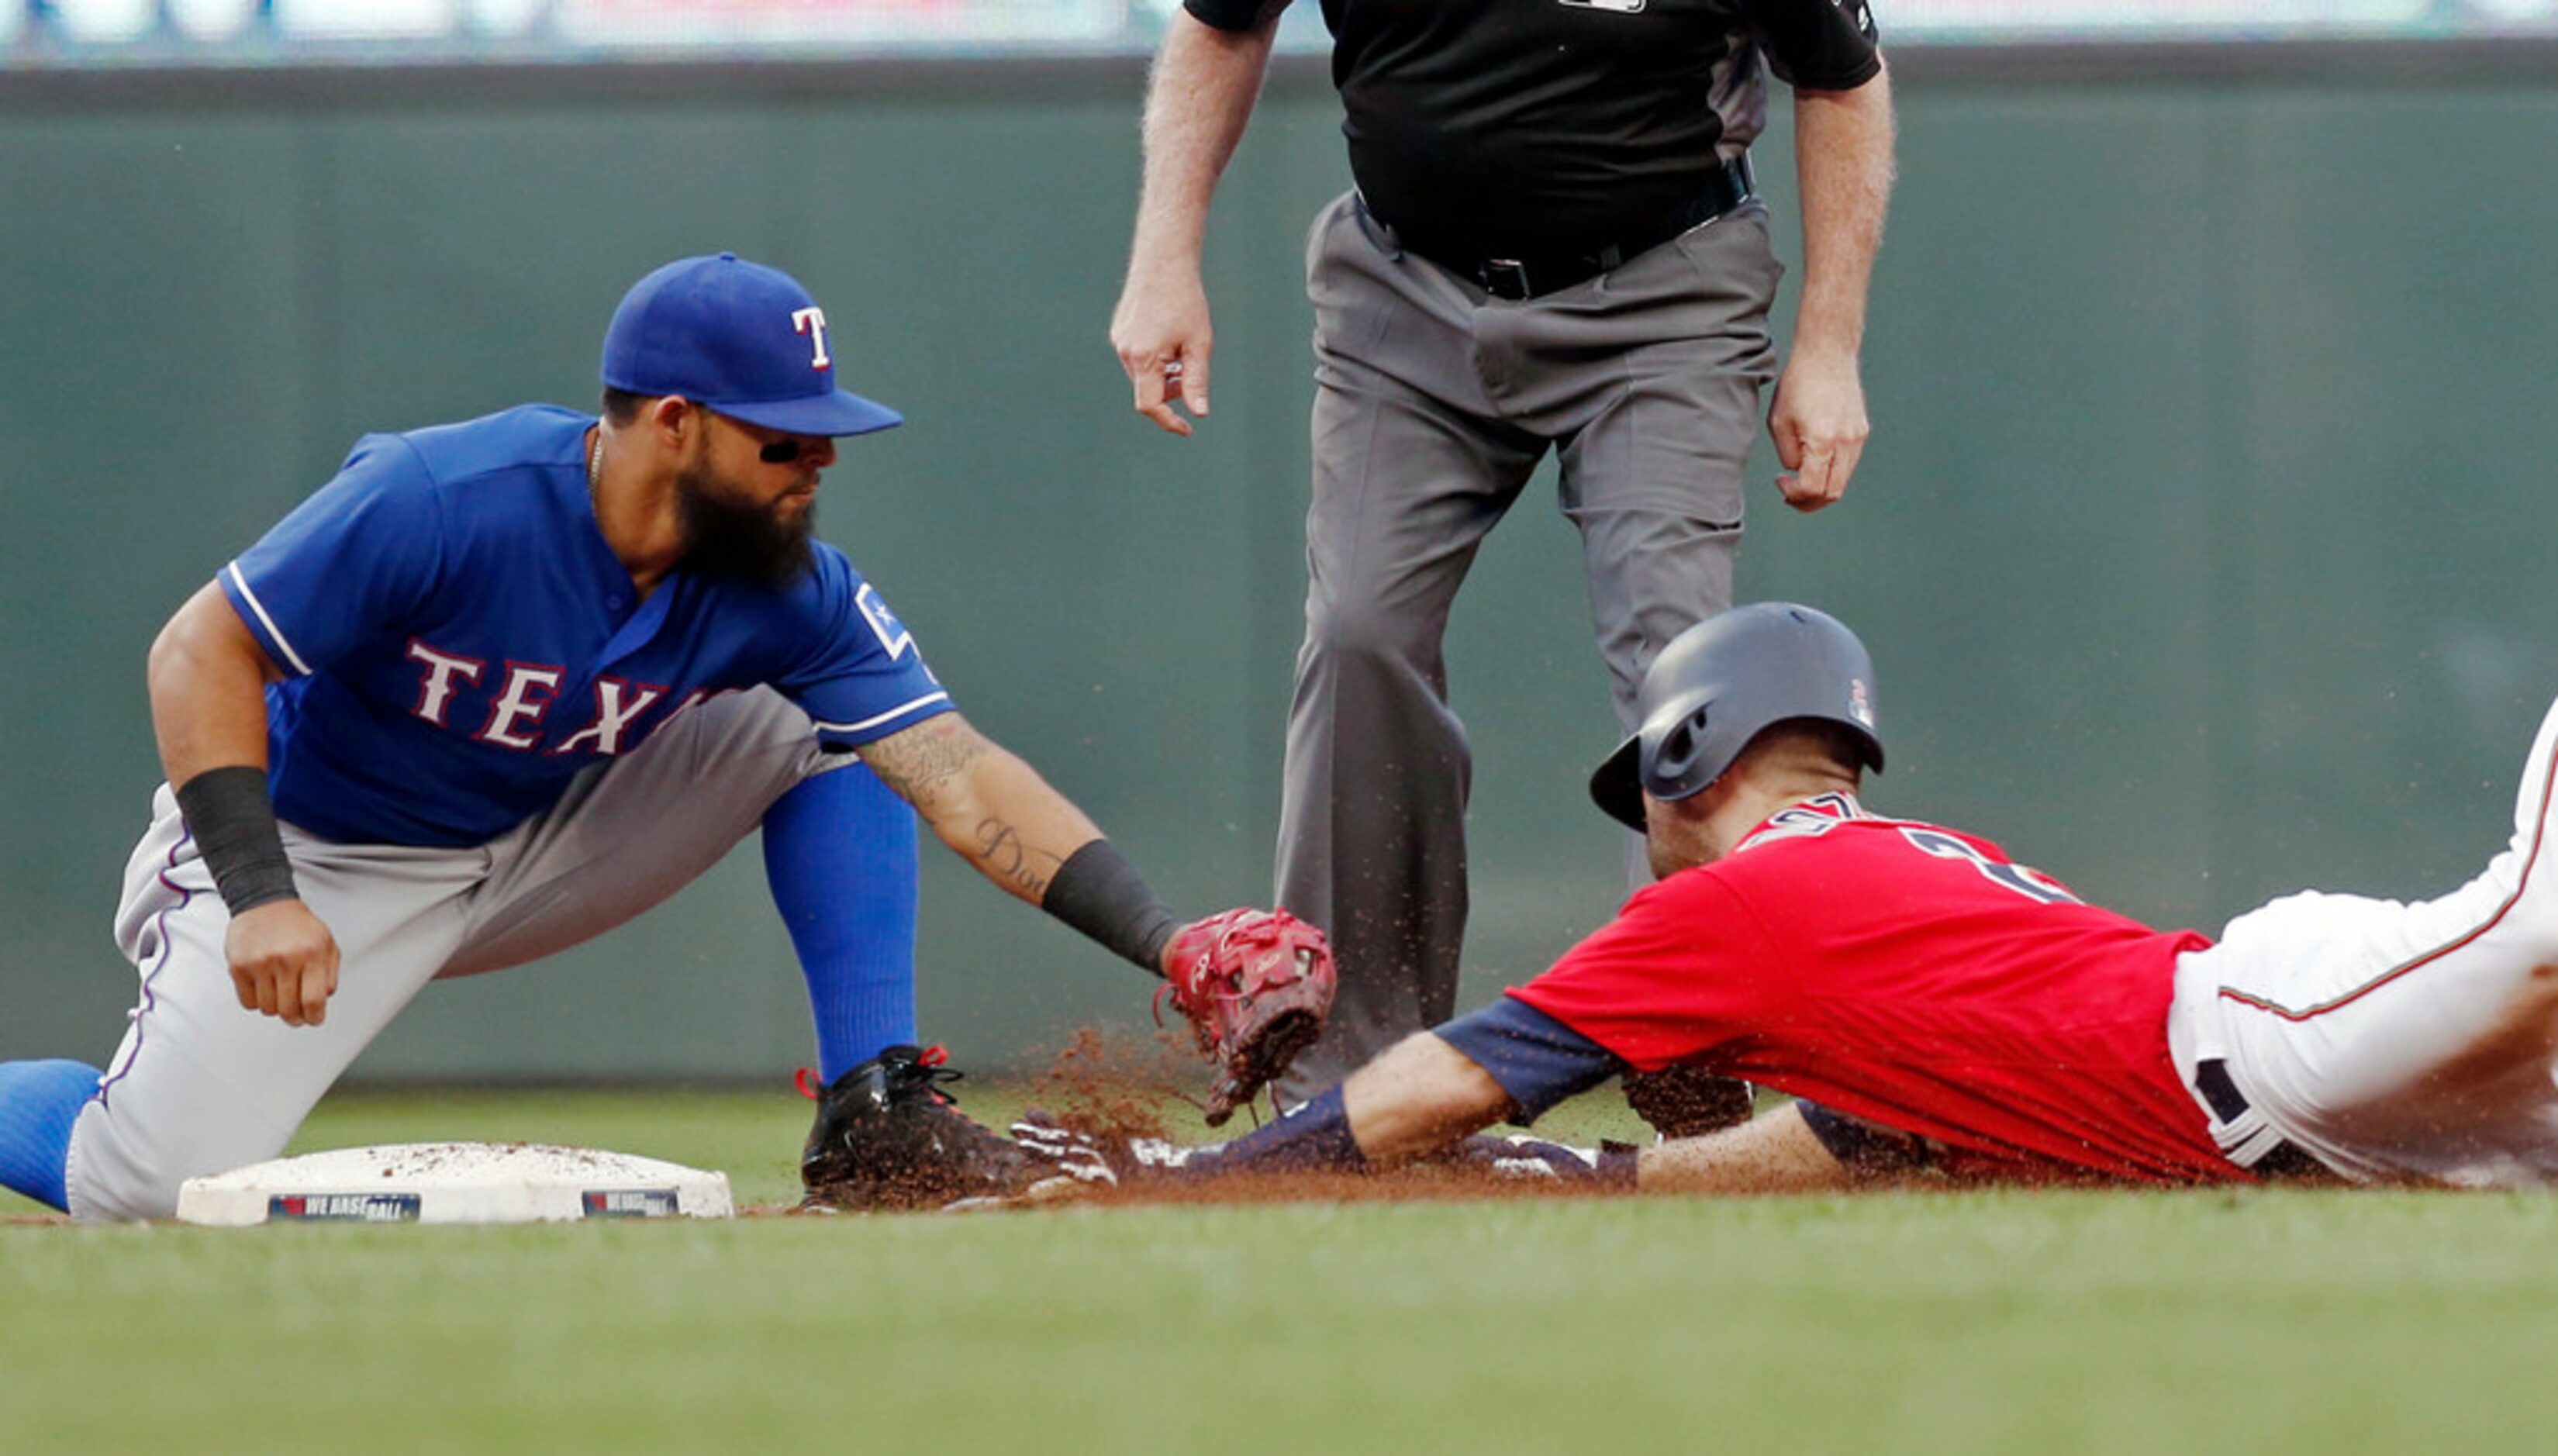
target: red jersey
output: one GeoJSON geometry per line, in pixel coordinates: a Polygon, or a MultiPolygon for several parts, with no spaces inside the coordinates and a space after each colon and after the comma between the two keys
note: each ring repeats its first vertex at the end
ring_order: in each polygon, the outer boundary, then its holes
{"type": "Polygon", "coordinates": [[[1953,1170],[2030,1176],[2074,1170],[2168,1182],[2250,1181],[2217,1153],[2204,1117],[2173,1066],[2165,1035],[2177,955],[2211,944],[2194,932],[2164,933],[2091,905],[1978,837],[1919,822],[1873,817],[1845,796],[1824,796],[1772,816],[1720,862],[1675,874],[1634,894],[1617,918],[1512,996],[1566,1024],[1640,1071],[1688,1061],[1947,1145],[1953,1170]]]}

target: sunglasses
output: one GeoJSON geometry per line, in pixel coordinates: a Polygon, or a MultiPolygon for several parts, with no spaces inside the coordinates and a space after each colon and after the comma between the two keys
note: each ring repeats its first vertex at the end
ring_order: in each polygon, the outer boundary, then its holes
{"type": "MultiPolygon", "coordinates": [[[[793,463],[809,452],[809,444],[799,437],[786,437],[760,444],[757,457],[766,464],[784,465],[793,463]]],[[[756,433],[737,420],[729,420],[732,426],[748,432],[752,438],[756,433]]]]}

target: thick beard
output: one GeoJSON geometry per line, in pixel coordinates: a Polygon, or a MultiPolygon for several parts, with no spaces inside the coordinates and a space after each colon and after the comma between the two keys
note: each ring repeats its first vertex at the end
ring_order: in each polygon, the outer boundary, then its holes
{"type": "Polygon", "coordinates": [[[814,503],[787,518],[778,509],[740,501],[722,486],[702,462],[697,461],[677,473],[676,495],[687,541],[684,567],[695,572],[742,581],[770,590],[783,589],[807,574],[813,566],[811,539],[815,514],[814,503]]]}

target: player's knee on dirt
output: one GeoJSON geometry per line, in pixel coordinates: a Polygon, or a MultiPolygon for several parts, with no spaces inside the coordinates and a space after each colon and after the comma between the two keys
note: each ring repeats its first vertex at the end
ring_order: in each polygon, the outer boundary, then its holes
{"type": "Polygon", "coordinates": [[[1628,1105],[1664,1139],[1707,1135],[1749,1120],[1756,1102],[1749,1084],[1686,1064],[1675,1064],[1650,1073],[1627,1072],[1621,1081],[1628,1105]]]}
{"type": "Polygon", "coordinates": [[[133,1118],[115,1115],[106,1097],[84,1106],[74,1127],[66,1174],[71,1214],[84,1223],[165,1219],[175,1216],[180,1191],[187,1179],[218,1173],[277,1157],[289,1141],[292,1129],[262,1131],[239,1118],[212,1129],[202,1125],[137,1126],[133,1118]]]}

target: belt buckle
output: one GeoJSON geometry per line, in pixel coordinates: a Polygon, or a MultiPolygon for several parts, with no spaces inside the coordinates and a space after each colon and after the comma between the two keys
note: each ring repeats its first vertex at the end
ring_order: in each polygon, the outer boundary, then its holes
{"type": "Polygon", "coordinates": [[[1494,258],[1485,260],[1477,270],[1477,281],[1492,295],[1512,301],[1522,301],[1532,296],[1527,269],[1521,260],[1494,258]]]}

